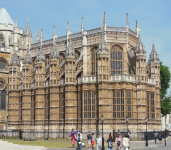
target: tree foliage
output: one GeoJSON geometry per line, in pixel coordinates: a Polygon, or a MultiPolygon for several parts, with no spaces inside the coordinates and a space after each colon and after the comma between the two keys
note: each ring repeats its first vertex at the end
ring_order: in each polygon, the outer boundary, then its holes
{"type": "Polygon", "coordinates": [[[161,88],[160,92],[161,96],[161,113],[164,115],[169,114],[171,111],[171,101],[170,96],[166,96],[167,92],[167,90],[170,86],[169,82],[170,83],[171,74],[168,67],[163,65],[162,61],[161,63],[160,61],[160,74],[161,88]]]}
{"type": "Polygon", "coordinates": [[[169,82],[170,83],[171,74],[168,67],[163,65],[162,61],[161,63],[160,61],[160,74],[161,88],[160,92],[161,96],[161,100],[163,100],[167,93],[167,90],[170,86],[169,82]]]}
{"type": "Polygon", "coordinates": [[[171,101],[170,96],[168,96],[164,97],[164,98],[161,102],[161,113],[164,115],[170,114],[171,110],[171,101]]]}

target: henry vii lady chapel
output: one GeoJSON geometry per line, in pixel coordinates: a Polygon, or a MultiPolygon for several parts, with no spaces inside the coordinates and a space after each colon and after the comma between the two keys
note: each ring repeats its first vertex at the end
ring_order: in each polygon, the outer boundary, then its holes
{"type": "Polygon", "coordinates": [[[139,33],[138,22],[136,20],[136,31],[129,29],[128,14],[126,14],[126,27],[121,27],[107,26],[106,13],[104,13],[103,26],[88,30],[84,30],[84,22],[82,17],[80,33],[71,34],[68,21],[67,26],[66,35],[61,37],[57,37],[55,31],[55,25],[52,29],[53,36],[50,40],[43,41],[43,31],[38,28],[37,38],[35,44],[33,41],[33,34],[31,31],[29,21],[25,30],[17,26],[17,18],[14,23],[4,7],[0,11],[0,109],[0,129],[4,128],[10,130],[18,129],[27,130],[50,130],[55,131],[64,130],[68,133],[72,128],[76,129],[80,129],[84,132],[90,131],[94,132],[101,131],[102,126],[101,119],[101,115],[104,114],[104,131],[117,130],[126,131],[127,128],[125,118],[129,117],[129,125],[128,127],[130,131],[145,131],[145,118],[148,118],[148,131],[160,130],[161,126],[160,81],[160,69],[159,58],[153,42],[151,52],[149,59],[146,59],[146,51],[139,33]]]}

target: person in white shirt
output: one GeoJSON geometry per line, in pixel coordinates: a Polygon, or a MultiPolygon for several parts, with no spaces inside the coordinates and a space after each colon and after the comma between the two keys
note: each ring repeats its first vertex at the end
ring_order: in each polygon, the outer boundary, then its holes
{"type": "MultiPolygon", "coordinates": [[[[77,135],[80,134],[80,137],[82,141],[82,134],[80,129],[77,135]]],[[[78,138],[78,137],[77,136],[77,138],[78,138]]]]}
{"type": "Polygon", "coordinates": [[[98,133],[98,137],[96,139],[96,148],[97,150],[101,150],[102,140],[99,134],[98,133]]]}
{"type": "Polygon", "coordinates": [[[123,142],[124,150],[128,150],[129,144],[130,142],[128,137],[126,133],[124,139],[123,137],[123,142]]]}

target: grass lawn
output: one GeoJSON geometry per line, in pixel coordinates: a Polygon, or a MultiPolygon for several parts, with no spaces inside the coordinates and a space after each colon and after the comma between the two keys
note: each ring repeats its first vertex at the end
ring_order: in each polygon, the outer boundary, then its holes
{"type": "MultiPolygon", "coordinates": [[[[4,141],[8,141],[10,143],[22,145],[37,146],[43,146],[47,148],[63,148],[72,147],[71,142],[68,140],[60,140],[62,139],[55,141],[57,142],[50,140],[46,140],[48,141],[43,140],[33,141],[29,141],[13,140],[8,140],[4,139],[4,141]]],[[[86,142],[86,141],[82,140],[85,142],[86,148],[88,145],[86,142]]],[[[75,143],[75,147],[77,146],[75,143]]]]}
{"type": "MultiPolygon", "coordinates": [[[[3,141],[8,141],[10,143],[22,145],[37,146],[43,146],[47,148],[63,148],[72,147],[71,142],[70,140],[66,139],[49,140],[45,140],[29,141],[23,141],[15,139],[14,140],[12,139],[3,139],[3,141]]],[[[87,141],[85,140],[83,140],[83,142],[86,146],[87,148],[88,146],[87,141]]],[[[75,144],[75,148],[77,145],[78,144],[75,144]]],[[[107,143],[104,144],[107,146],[107,143]]]]}

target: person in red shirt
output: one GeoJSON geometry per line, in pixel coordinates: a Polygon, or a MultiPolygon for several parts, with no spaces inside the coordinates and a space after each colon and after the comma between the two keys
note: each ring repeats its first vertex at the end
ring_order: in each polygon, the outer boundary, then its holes
{"type": "Polygon", "coordinates": [[[75,143],[75,139],[74,130],[72,128],[72,130],[71,143],[73,146],[74,149],[75,147],[74,148],[75,143]]]}

